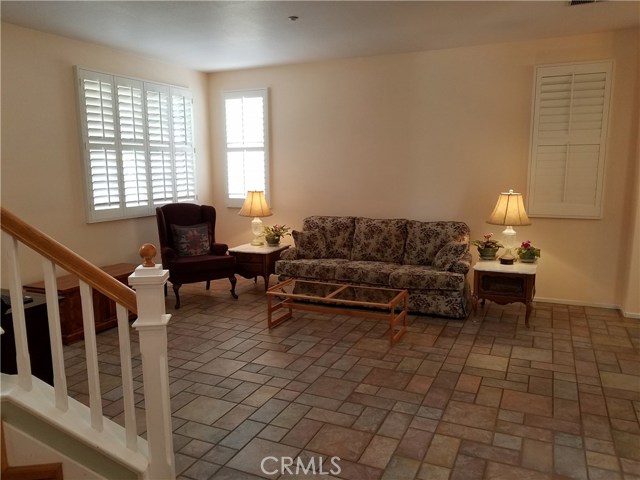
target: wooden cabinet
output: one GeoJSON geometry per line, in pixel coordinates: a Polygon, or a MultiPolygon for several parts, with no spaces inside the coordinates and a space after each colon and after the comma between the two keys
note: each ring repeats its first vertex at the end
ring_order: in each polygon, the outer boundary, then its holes
{"type": "MultiPolygon", "coordinates": [[[[78,278],[73,275],[65,275],[57,279],[58,294],[61,298],[60,307],[61,334],[63,343],[67,345],[84,338],[81,301],[78,278]]],[[[116,308],[115,303],[94,289],[93,296],[94,317],[96,332],[111,328],[117,325],[116,308]]],[[[100,268],[126,285],[128,278],[136,268],[136,264],[121,263],[100,268]]],[[[37,282],[23,286],[26,292],[45,293],[44,282],[37,282]]],[[[129,318],[135,318],[134,314],[129,318]]]]}
{"type": "Polygon", "coordinates": [[[479,261],[474,267],[473,309],[475,314],[477,303],[481,299],[483,306],[486,299],[501,304],[516,302],[524,303],[526,307],[525,326],[529,327],[529,318],[535,293],[536,264],[530,264],[516,263],[512,265],[502,265],[496,261],[479,261]]]}
{"type": "Polygon", "coordinates": [[[245,244],[229,249],[229,253],[236,258],[236,273],[248,279],[252,278],[257,279],[258,276],[262,276],[265,283],[265,292],[268,288],[269,284],[269,276],[275,273],[275,263],[280,257],[281,252],[289,247],[288,245],[275,247],[263,246],[253,246],[249,244],[245,244]]]}

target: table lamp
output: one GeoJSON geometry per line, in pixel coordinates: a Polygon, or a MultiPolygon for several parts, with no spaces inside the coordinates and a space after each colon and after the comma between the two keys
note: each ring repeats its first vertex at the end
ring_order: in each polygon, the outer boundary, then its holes
{"type": "Polygon", "coordinates": [[[260,217],[272,216],[272,212],[268,205],[263,191],[248,191],[243,205],[238,214],[242,216],[250,217],[254,217],[251,223],[252,232],[254,236],[254,238],[250,245],[258,246],[263,245],[263,241],[260,238],[263,232],[263,223],[260,217]]]}
{"type": "Polygon", "coordinates": [[[497,203],[492,213],[487,221],[490,224],[507,226],[502,233],[504,237],[505,252],[500,258],[500,263],[510,265],[514,263],[515,257],[512,250],[515,246],[515,239],[516,233],[512,226],[522,226],[531,224],[524,207],[523,198],[521,193],[515,193],[512,189],[505,193],[500,193],[497,203]]]}

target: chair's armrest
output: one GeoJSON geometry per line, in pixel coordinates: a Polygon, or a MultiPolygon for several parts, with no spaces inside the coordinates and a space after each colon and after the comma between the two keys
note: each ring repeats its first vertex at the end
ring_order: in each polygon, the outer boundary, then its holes
{"type": "Polygon", "coordinates": [[[282,251],[280,255],[280,260],[293,260],[297,259],[297,252],[296,247],[292,246],[287,249],[282,251]]]}
{"type": "Polygon", "coordinates": [[[227,253],[228,249],[228,245],[223,243],[215,243],[211,244],[211,250],[212,254],[217,255],[224,255],[227,253]]]}
{"type": "Polygon", "coordinates": [[[457,273],[466,274],[469,272],[471,265],[472,260],[472,256],[470,252],[467,252],[465,255],[454,263],[451,268],[450,271],[457,273]]]}
{"type": "Polygon", "coordinates": [[[172,249],[168,247],[162,247],[161,250],[161,258],[164,260],[162,261],[174,259],[178,256],[176,252],[172,249]]]}

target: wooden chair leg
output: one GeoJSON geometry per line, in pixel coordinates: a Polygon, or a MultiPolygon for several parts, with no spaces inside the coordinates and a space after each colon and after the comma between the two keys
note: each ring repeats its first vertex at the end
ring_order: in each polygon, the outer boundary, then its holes
{"type": "Polygon", "coordinates": [[[182,285],[177,284],[173,284],[173,290],[176,297],[176,300],[175,309],[179,309],[180,307],[180,303],[179,290],[181,286],[182,285]]]}
{"type": "Polygon", "coordinates": [[[238,295],[235,293],[235,289],[237,281],[235,275],[231,275],[229,278],[232,287],[231,290],[231,294],[234,299],[238,299],[238,295]]]}

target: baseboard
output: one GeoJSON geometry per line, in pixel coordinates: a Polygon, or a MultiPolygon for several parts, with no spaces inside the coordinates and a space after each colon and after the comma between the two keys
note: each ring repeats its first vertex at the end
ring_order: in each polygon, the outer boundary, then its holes
{"type": "Polygon", "coordinates": [[[640,313],[628,312],[624,311],[621,306],[613,304],[603,304],[582,302],[573,300],[560,299],[552,298],[541,297],[535,296],[534,301],[547,303],[560,304],[598,308],[609,309],[618,311],[626,318],[636,319],[640,319],[640,313]]]}

